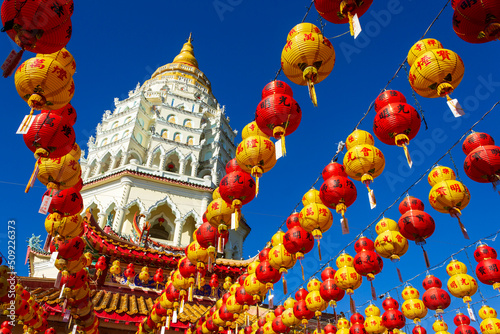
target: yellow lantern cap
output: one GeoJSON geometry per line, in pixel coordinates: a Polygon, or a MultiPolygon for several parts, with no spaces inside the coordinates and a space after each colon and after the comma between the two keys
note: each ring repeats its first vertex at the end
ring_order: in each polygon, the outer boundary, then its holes
{"type": "Polygon", "coordinates": [[[423,39],[415,43],[411,48],[408,54],[408,58],[407,59],[409,66],[412,66],[417,58],[424,53],[430,50],[435,49],[442,49],[443,45],[437,40],[435,39],[429,38],[427,39],[423,39]]]}
{"type": "Polygon", "coordinates": [[[374,145],[374,139],[371,133],[368,132],[363,130],[357,129],[356,129],[347,137],[346,142],[346,149],[349,150],[355,146],[358,145],[374,145]]]}

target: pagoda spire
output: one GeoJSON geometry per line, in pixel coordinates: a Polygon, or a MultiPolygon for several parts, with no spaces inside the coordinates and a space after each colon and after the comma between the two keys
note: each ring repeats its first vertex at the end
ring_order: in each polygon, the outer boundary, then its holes
{"type": "Polygon", "coordinates": [[[198,63],[194,55],[193,46],[191,42],[193,41],[191,32],[187,41],[183,46],[180,53],[174,58],[173,63],[181,63],[198,68],[198,63]]]}

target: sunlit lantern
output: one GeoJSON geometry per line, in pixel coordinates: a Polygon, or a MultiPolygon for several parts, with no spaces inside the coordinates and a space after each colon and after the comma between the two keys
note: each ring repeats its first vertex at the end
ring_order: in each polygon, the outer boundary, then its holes
{"type": "Polygon", "coordinates": [[[348,177],[343,165],[336,162],[332,162],[323,169],[322,176],[324,181],[320,188],[320,196],[322,203],[332,209],[335,209],[337,213],[342,215],[342,219],[343,233],[348,233],[349,231],[347,219],[345,217],[345,213],[348,207],[354,203],[357,197],[357,191],[355,185],[348,177]]]}
{"type": "Polygon", "coordinates": [[[420,295],[417,289],[409,285],[404,288],[401,294],[404,301],[401,307],[403,313],[406,318],[413,320],[416,325],[420,325],[420,320],[424,318],[427,314],[427,309],[424,303],[419,299],[420,295]]]}
{"type": "Polygon", "coordinates": [[[342,24],[349,23],[351,36],[354,36],[353,18],[356,14],[359,18],[367,11],[374,0],[355,1],[357,0],[315,0],[314,3],[317,11],[326,20],[335,24],[342,24]]]}
{"type": "MultiPolygon", "coordinates": [[[[453,91],[460,83],[464,74],[464,65],[460,56],[451,50],[431,47],[426,52],[424,48],[419,52],[417,52],[418,56],[413,62],[409,74],[409,82],[414,91],[421,96],[429,98],[446,97],[449,102],[451,100],[450,95],[453,91]]],[[[430,39],[423,44],[433,43],[436,45],[441,43],[434,40],[430,39]]]]}
{"type": "Polygon", "coordinates": [[[373,192],[369,187],[376,177],[377,177],[383,172],[385,165],[385,158],[381,151],[373,145],[374,143],[373,136],[368,132],[361,130],[356,130],[348,136],[346,140],[346,145],[347,151],[344,157],[343,163],[346,173],[352,178],[365,184],[368,190],[371,208],[375,208],[376,202],[373,192]]]}
{"type": "Polygon", "coordinates": [[[469,43],[483,43],[500,39],[500,6],[498,2],[493,0],[483,0],[479,2],[457,2],[453,17],[453,28],[455,32],[460,38],[469,43]]]}
{"type": "Polygon", "coordinates": [[[314,238],[318,241],[318,245],[319,259],[321,260],[320,240],[322,239],[323,233],[329,230],[333,223],[333,217],[328,207],[324,205],[319,196],[319,192],[315,189],[311,189],[304,196],[302,200],[304,207],[299,214],[299,218],[301,225],[306,231],[311,233],[314,238]],[[313,193],[312,195],[313,201],[309,200],[309,193],[313,193]]]}
{"type": "Polygon", "coordinates": [[[474,257],[478,264],[475,271],[477,277],[483,284],[493,285],[493,289],[500,290],[500,260],[497,259],[497,253],[495,249],[485,244],[479,243],[474,253],[474,257]]]}
{"type": "Polygon", "coordinates": [[[354,259],[354,267],[357,273],[368,278],[366,279],[370,281],[373,299],[377,298],[373,282],[376,274],[380,273],[383,267],[383,261],[379,255],[375,251],[374,245],[373,241],[366,237],[362,236],[355,243],[354,248],[357,253],[354,259]]]}
{"type": "Polygon", "coordinates": [[[438,318],[433,324],[432,327],[436,334],[450,334],[448,331],[448,327],[447,325],[442,318],[438,318]]]}
{"type": "Polygon", "coordinates": [[[408,242],[406,238],[400,234],[398,225],[393,219],[384,218],[378,222],[375,228],[378,235],[375,241],[374,245],[377,252],[382,257],[391,259],[391,261],[395,262],[399,261],[400,257],[405,254],[408,249],[408,242]]]}
{"type": "Polygon", "coordinates": [[[408,164],[412,168],[412,161],[407,147],[412,139],[416,136],[420,128],[421,122],[421,118],[418,112],[410,105],[405,102],[390,102],[384,105],[383,103],[392,99],[384,96],[392,94],[396,95],[395,101],[402,94],[396,91],[385,91],[378,96],[383,95],[383,98],[377,98],[379,110],[374,119],[373,128],[375,136],[381,141],[388,145],[394,145],[403,147],[408,164]]]}
{"type": "MultiPolygon", "coordinates": [[[[296,261],[295,255],[288,252],[282,243],[280,243],[272,248],[268,255],[270,265],[274,268],[278,270],[282,274],[286,274],[288,270],[292,268],[295,265],[296,261]]],[[[286,280],[284,275],[282,276],[284,293],[286,294],[287,289],[287,285],[286,280]]]]}
{"type": "Polygon", "coordinates": [[[448,281],[447,286],[449,291],[453,296],[458,298],[462,298],[464,303],[468,304],[468,308],[470,308],[471,296],[477,292],[478,286],[476,280],[471,276],[467,274],[467,268],[464,263],[457,260],[453,260],[447,265],[446,270],[450,277],[448,281]]]}
{"type": "Polygon", "coordinates": [[[349,332],[351,334],[367,334],[364,324],[365,319],[362,314],[358,313],[353,313],[350,319],[351,325],[349,332]]]}
{"type": "Polygon", "coordinates": [[[225,201],[221,198],[217,198],[210,203],[207,208],[206,217],[208,221],[211,225],[217,229],[218,233],[222,233],[227,230],[231,227],[231,221],[233,212],[234,214],[235,208],[231,204],[225,201]]]}
{"type": "Polygon", "coordinates": [[[337,326],[338,330],[337,329],[337,334],[349,334],[349,330],[351,326],[350,322],[343,316],[342,316],[338,318],[337,322],[337,326]]]}
{"type": "Polygon", "coordinates": [[[321,32],[319,28],[310,23],[301,23],[292,28],[287,37],[287,42],[282,52],[281,59],[282,69],[287,78],[296,84],[304,86],[307,85],[309,89],[309,95],[314,105],[317,106],[317,100],[314,85],[324,80],[331,72],[335,63],[335,52],[332,44],[321,32]]]}
{"type": "Polygon", "coordinates": [[[381,334],[385,332],[386,330],[385,326],[383,325],[382,320],[380,316],[380,309],[376,306],[372,304],[370,304],[365,308],[365,312],[366,318],[364,324],[365,329],[367,333],[372,334],[381,334]]]}
{"type": "Polygon", "coordinates": [[[286,155],[285,141],[285,137],[293,133],[298,127],[301,121],[302,113],[299,104],[293,98],[293,94],[291,88],[283,81],[276,80],[267,84],[262,91],[262,99],[256,109],[255,120],[260,129],[268,136],[281,140],[282,154],[286,155]]]}
{"type": "Polygon", "coordinates": [[[497,317],[497,313],[495,309],[486,305],[483,305],[478,313],[481,319],[483,320],[480,325],[480,331],[484,334],[500,334],[500,321],[497,317]]]}
{"type": "Polygon", "coordinates": [[[437,166],[431,170],[428,177],[428,181],[432,188],[429,194],[429,201],[432,207],[439,212],[449,214],[457,219],[462,232],[465,238],[470,239],[465,228],[460,219],[461,214],[461,210],[467,206],[470,200],[470,194],[468,188],[460,182],[456,180],[456,176],[452,169],[447,167],[437,166]]]}
{"type": "Polygon", "coordinates": [[[442,282],[438,278],[434,276],[429,274],[424,279],[422,284],[425,290],[422,300],[425,306],[429,309],[436,311],[437,314],[442,314],[446,308],[450,305],[451,301],[449,294],[442,287],[442,282]]]}
{"type": "Polygon", "coordinates": [[[305,300],[306,301],[306,305],[309,311],[314,312],[314,314],[317,319],[317,328],[318,332],[321,331],[320,320],[322,312],[325,311],[328,306],[328,302],[323,299],[320,293],[321,282],[316,279],[311,279],[307,285],[309,292],[305,300]]]}
{"type": "Polygon", "coordinates": [[[457,327],[455,331],[455,334],[478,334],[476,329],[474,327],[470,326],[470,318],[466,315],[460,312],[454,317],[454,323],[457,327]]]}
{"type": "Polygon", "coordinates": [[[399,303],[393,298],[389,296],[383,301],[382,305],[385,311],[382,316],[382,321],[383,325],[388,329],[388,333],[396,333],[400,331],[398,330],[405,326],[405,318],[403,314],[399,309],[399,303]]]}
{"type": "MultiPolygon", "coordinates": [[[[299,225],[293,227],[286,232],[283,237],[283,245],[288,252],[295,255],[296,259],[300,262],[304,257],[304,255],[311,251],[314,246],[314,239],[311,233],[307,232],[303,227],[299,225]]],[[[303,268],[301,263],[302,273],[303,278],[304,274],[303,268]]]]}
{"type": "Polygon", "coordinates": [[[354,264],[354,259],[348,253],[342,253],[336,260],[336,264],[338,268],[335,274],[336,285],[343,290],[348,294],[350,298],[350,302],[351,310],[355,310],[355,305],[352,296],[354,294],[354,290],[360,287],[362,283],[362,276],[355,271],[354,264]]]}
{"type": "MultiPolygon", "coordinates": [[[[41,183],[45,185],[49,189],[61,190],[70,188],[77,184],[80,178],[81,169],[79,164],[70,153],[57,158],[41,158],[37,161],[34,173],[32,177],[36,176],[41,183]],[[36,173],[36,169],[38,169],[38,173],[36,173]]],[[[27,192],[32,183],[31,179],[26,190],[27,192]]]]}
{"type": "Polygon", "coordinates": [[[68,71],[69,75],[73,76],[76,70],[76,63],[73,56],[72,55],[66,48],[63,48],[53,53],[44,53],[46,54],[40,53],[35,56],[39,57],[52,58],[56,60],[63,65],[66,70],[68,71]]]}

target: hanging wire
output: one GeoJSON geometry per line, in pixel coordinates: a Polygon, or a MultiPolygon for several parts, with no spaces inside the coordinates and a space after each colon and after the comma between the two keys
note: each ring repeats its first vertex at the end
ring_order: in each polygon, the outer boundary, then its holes
{"type": "Polygon", "coordinates": [[[304,16],[301,22],[302,24],[305,21],[314,3],[314,0],[312,0],[308,8],[307,7],[307,11],[304,16]]]}
{"type": "Polygon", "coordinates": [[[451,151],[449,154],[449,157],[454,167],[456,175],[458,179],[461,183],[463,183],[460,177],[459,172],[459,171],[452,156],[451,151]]]}
{"type": "MultiPolygon", "coordinates": [[[[424,113],[424,111],[419,102],[417,98],[416,93],[412,86],[410,85],[411,90],[412,92],[412,96],[414,100],[418,110],[420,114],[425,126],[425,130],[428,130],[428,125],[425,118],[424,113]]],[[[407,62],[407,60],[404,66],[404,68],[406,73],[406,77],[409,78],[409,72],[407,66],[406,67],[407,62]]]]}
{"type": "Polygon", "coordinates": [[[339,35],[332,37],[326,38],[330,40],[332,39],[335,39],[350,33],[350,31],[347,31],[339,35]]]}
{"type": "MultiPolygon", "coordinates": [[[[468,254],[467,249],[465,249],[464,252],[466,256],[469,263],[469,265],[471,270],[474,271],[474,267],[472,263],[468,254]]],[[[478,289],[479,295],[480,295],[482,300],[485,300],[485,298],[481,291],[481,288],[479,284],[478,283],[478,289]]],[[[477,244],[477,243],[478,242],[474,243],[477,244]]]]}

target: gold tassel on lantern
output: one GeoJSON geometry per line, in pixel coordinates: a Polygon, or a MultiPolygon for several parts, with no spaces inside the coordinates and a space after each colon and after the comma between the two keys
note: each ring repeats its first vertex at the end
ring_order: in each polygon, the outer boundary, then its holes
{"type": "Polygon", "coordinates": [[[395,142],[398,147],[403,147],[408,164],[411,169],[413,163],[409,152],[407,146],[409,143],[409,138],[404,134],[398,134],[395,138],[395,142]]]}
{"type": "Polygon", "coordinates": [[[310,97],[314,106],[317,107],[317,99],[315,90],[314,85],[315,82],[317,77],[317,70],[314,66],[310,66],[306,68],[305,68],[303,72],[303,77],[307,82],[309,94],[310,97]]]}

